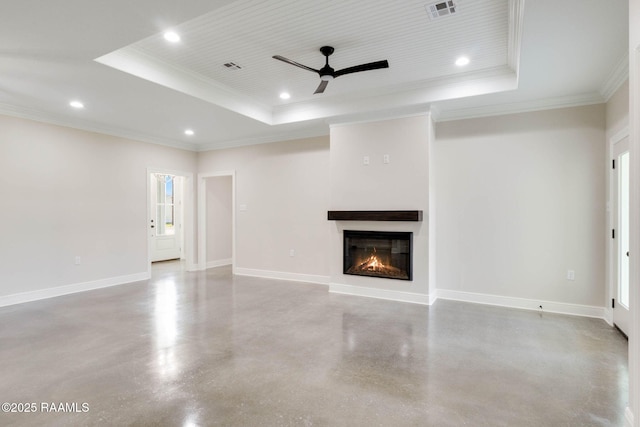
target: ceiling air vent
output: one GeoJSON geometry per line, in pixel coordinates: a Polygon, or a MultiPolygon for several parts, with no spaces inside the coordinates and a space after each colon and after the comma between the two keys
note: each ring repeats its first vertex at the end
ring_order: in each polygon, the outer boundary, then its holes
{"type": "Polygon", "coordinates": [[[425,6],[425,7],[430,18],[432,20],[445,16],[451,15],[456,13],[456,6],[454,1],[449,0],[447,1],[442,1],[429,4],[425,6]]]}
{"type": "Polygon", "coordinates": [[[225,67],[231,70],[240,70],[242,67],[239,65],[233,62],[228,62],[223,64],[224,66],[225,67]]]}

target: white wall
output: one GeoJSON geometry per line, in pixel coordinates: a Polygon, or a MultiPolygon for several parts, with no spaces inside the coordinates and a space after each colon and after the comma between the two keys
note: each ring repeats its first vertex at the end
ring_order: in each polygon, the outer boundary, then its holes
{"type": "Polygon", "coordinates": [[[424,222],[382,222],[336,221],[331,224],[331,284],[371,288],[379,290],[429,295],[428,211],[429,207],[429,139],[431,122],[429,115],[411,117],[382,121],[332,126],[330,155],[331,159],[331,210],[423,210],[424,222]],[[413,281],[385,280],[342,274],[342,238],[344,229],[355,230],[405,231],[413,232],[413,281]],[[383,155],[389,155],[390,163],[383,163],[383,155]],[[365,156],[369,156],[369,165],[362,164],[365,156]]]}
{"type": "Polygon", "coordinates": [[[329,203],[329,142],[327,137],[313,138],[200,153],[198,161],[200,173],[208,173],[235,170],[236,176],[236,253],[235,268],[240,274],[247,273],[281,272],[285,273],[327,277],[329,273],[328,260],[328,222],[326,217],[329,203]],[[293,248],[294,256],[289,255],[293,248]]]}
{"type": "Polygon", "coordinates": [[[8,295],[138,274],[147,273],[147,170],[149,166],[195,172],[196,154],[180,150],[11,117],[0,116],[0,198],[2,205],[0,216],[3,232],[0,242],[0,296],[8,295]],[[81,256],[81,265],[74,265],[75,256],[81,256]]]}
{"type": "Polygon", "coordinates": [[[221,176],[219,177],[207,178],[206,188],[207,192],[206,196],[207,208],[206,206],[207,218],[207,223],[206,227],[207,233],[206,239],[207,249],[207,265],[216,264],[220,265],[229,261],[232,257],[232,176],[221,176]]]}
{"type": "Polygon", "coordinates": [[[602,307],[605,303],[605,174],[606,150],[604,105],[590,106],[440,123],[436,125],[434,156],[438,212],[437,259],[437,281],[439,289],[602,307]],[[568,269],[575,270],[575,281],[567,281],[568,269]]]}

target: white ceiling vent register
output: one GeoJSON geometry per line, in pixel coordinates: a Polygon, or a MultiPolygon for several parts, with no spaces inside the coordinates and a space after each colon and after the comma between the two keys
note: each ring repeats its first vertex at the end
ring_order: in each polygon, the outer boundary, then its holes
{"type": "Polygon", "coordinates": [[[450,0],[448,1],[441,1],[429,4],[425,6],[428,14],[431,20],[450,15],[456,13],[456,6],[454,2],[450,0]]]}

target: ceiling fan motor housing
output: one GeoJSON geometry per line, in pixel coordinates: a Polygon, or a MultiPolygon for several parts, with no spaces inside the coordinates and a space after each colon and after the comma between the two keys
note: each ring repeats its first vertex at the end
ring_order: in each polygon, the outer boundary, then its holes
{"type": "Polygon", "coordinates": [[[334,51],[334,48],[330,46],[324,46],[320,48],[321,53],[325,56],[327,57],[331,55],[334,51]]]}
{"type": "Polygon", "coordinates": [[[321,69],[320,69],[319,73],[321,80],[325,81],[329,81],[334,79],[334,69],[328,66],[326,66],[321,69]]]}

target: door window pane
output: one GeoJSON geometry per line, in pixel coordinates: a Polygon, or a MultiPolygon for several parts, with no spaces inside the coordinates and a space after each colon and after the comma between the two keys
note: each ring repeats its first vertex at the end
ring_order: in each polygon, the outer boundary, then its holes
{"type": "Polygon", "coordinates": [[[157,234],[158,236],[175,234],[175,218],[174,195],[174,191],[175,177],[171,175],[156,174],[157,182],[157,201],[156,212],[157,234]]]}
{"type": "Polygon", "coordinates": [[[629,210],[630,206],[629,156],[629,152],[625,152],[620,156],[619,187],[619,253],[619,278],[620,282],[619,291],[619,300],[621,304],[627,308],[629,307],[629,239],[629,210]]]}

